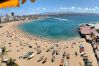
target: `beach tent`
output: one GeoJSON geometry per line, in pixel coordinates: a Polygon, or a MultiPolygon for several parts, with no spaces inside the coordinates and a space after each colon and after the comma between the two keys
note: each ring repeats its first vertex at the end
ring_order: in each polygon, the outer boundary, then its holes
{"type": "MultiPolygon", "coordinates": [[[[19,7],[20,6],[20,2],[21,0],[0,0],[0,8],[6,8],[15,7],[19,7]]],[[[22,5],[23,4],[27,1],[26,0],[22,0],[22,5]]],[[[32,3],[36,1],[34,0],[30,0],[32,3]]]]}

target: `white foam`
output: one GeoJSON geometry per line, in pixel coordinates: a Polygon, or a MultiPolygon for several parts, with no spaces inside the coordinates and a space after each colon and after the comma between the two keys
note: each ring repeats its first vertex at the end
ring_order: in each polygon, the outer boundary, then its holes
{"type": "Polygon", "coordinates": [[[57,18],[53,18],[59,20],[67,21],[69,19],[57,18]]]}
{"type": "Polygon", "coordinates": [[[41,18],[32,20],[33,21],[39,21],[47,18],[41,18]]]}

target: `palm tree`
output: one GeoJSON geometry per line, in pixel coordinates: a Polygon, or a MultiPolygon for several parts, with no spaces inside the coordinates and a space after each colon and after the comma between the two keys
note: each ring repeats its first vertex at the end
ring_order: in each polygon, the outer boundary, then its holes
{"type": "Polygon", "coordinates": [[[1,48],[2,50],[2,55],[5,55],[7,51],[6,52],[6,47],[5,46],[1,48]]]}
{"type": "Polygon", "coordinates": [[[1,47],[2,51],[1,56],[1,66],[2,66],[3,56],[7,53],[5,45],[4,47],[1,47]]]}
{"type": "Polygon", "coordinates": [[[10,58],[8,64],[7,62],[7,66],[19,66],[15,61],[14,59],[10,58]]]}

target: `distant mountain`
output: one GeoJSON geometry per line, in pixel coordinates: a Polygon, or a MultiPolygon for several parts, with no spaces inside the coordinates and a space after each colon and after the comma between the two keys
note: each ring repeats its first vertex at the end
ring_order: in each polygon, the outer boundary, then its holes
{"type": "Polygon", "coordinates": [[[44,17],[49,16],[53,16],[57,17],[60,16],[58,17],[63,16],[67,16],[78,15],[82,15],[80,16],[87,15],[99,15],[99,14],[93,13],[85,13],[73,12],[47,12],[43,13],[36,14],[26,15],[23,16],[35,16],[37,17],[38,16],[43,16],[44,17]]]}
{"type": "Polygon", "coordinates": [[[91,13],[85,13],[73,12],[44,12],[46,13],[41,13],[37,15],[48,16],[62,16],[67,15],[65,16],[76,15],[99,15],[99,14],[91,13]]]}

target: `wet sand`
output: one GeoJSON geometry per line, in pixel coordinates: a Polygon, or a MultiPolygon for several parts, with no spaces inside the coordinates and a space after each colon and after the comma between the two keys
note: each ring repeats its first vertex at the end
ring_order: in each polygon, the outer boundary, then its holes
{"type": "MultiPolygon", "coordinates": [[[[60,66],[60,63],[63,56],[64,51],[65,52],[70,55],[70,59],[67,59],[65,55],[64,60],[68,62],[70,64],[67,66],[84,66],[83,58],[81,56],[79,49],[79,45],[82,44],[84,46],[85,52],[88,57],[89,60],[92,61],[92,65],[94,66],[98,66],[97,63],[94,53],[90,44],[85,41],[85,39],[81,38],[80,39],[68,40],[63,40],[59,41],[44,39],[40,37],[31,36],[23,32],[17,28],[18,25],[24,23],[24,21],[19,21],[21,22],[15,22],[0,24],[4,27],[0,28],[0,46],[5,46],[9,52],[8,51],[6,55],[4,55],[4,58],[11,58],[16,59],[16,61],[19,65],[20,66],[60,66]],[[35,53],[35,56],[32,58],[28,60],[27,59],[23,59],[23,56],[28,52],[30,51],[34,51],[32,52],[35,53]],[[55,58],[55,60],[53,63],[51,60],[53,56],[52,54],[54,50],[57,51],[59,51],[59,54],[58,55],[54,54],[55,58]],[[44,56],[44,59],[42,61],[38,62],[36,61],[42,56],[44,56]],[[42,62],[47,56],[47,60],[46,63],[42,64],[42,62]],[[36,53],[40,50],[42,52],[39,54],[36,53]],[[77,52],[77,56],[76,57],[75,52],[77,52]],[[49,48],[50,50],[47,52],[46,52],[49,48]]],[[[5,66],[4,62],[3,65],[4,66],[5,66]]]]}

